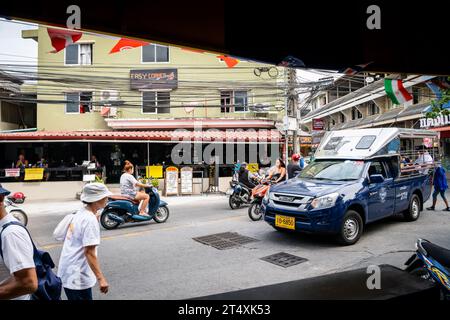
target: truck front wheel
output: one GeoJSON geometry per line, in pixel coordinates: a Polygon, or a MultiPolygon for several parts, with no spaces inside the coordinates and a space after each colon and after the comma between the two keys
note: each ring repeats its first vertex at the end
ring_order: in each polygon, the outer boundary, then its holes
{"type": "Polygon", "coordinates": [[[420,214],[421,206],[421,201],[418,195],[417,194],[413,194],[410,200],[409,208],[404,212],[404,218],[408,221],[415,221],[419,218],[420,214]]]}
{"type": "Polygon", "coordinates": [[[359,239],[363,231],[364,224],[362,218],[358,212],[352,210],[348,210],[345,215],[342,221],[341,228],[337,238],[340,244],[345,245],[352,245],[356,243],[359,239]]]}

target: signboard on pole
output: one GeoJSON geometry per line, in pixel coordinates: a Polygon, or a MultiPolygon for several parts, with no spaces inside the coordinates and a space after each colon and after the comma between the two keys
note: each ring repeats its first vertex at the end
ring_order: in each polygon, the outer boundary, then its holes
{"type": "Polygon", "coordinates": [[[190,167],[184,167],[180,169],[181,189],[181,194],[193,194],[193,169],[190,167]]]}
{"type": "Polygon", "coordinates": [[[174,167],[169,167],[166,169],[165,182],[165,192],[166,196],[169,195],[178,195],[178,168],[174,167]]]}
{"type": "Polygon", "coordinates": [[[324,130],[325,124],[324,120],[322,119],[314,119],[312,120],[313,122],[313,130],[315,130],[319,131],[324,130]]]}
{"type": "Polygon", "coordinates": [[[25,171],[25,181],[36,180],[41,180],[43,179],[44,169],[42,168],[26,168],[25,171]]]}

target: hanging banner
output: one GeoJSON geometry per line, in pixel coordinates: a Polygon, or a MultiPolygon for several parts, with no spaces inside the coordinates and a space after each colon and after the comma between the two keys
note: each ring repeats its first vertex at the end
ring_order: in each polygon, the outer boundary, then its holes
{"type": "Polygon", "coordinates": [[[178,195],[178,168],[174,167],[169,167],[166,169],[165,182],[165,192],[166,196],[169,195],[178,195]]]}
{"type": "Polygon", "coordinates": [[[190,167],[184,167],[180,169],[181,189],[181,194],[193,194],[193,169],[190,167]]]}
{"type": "Polygon", "coordinates": [[[5,177],[20,177],[20,168],[13,168],[11,169],[5,169],[5,177]]]}
{"type": "Polygon", "coordinates": [[[259,167],[258,163],[249,163],[247,166],[247,168],[250,172],[254,174],[258,173],[259,169],[259,167]]]}
{"type": "Polygon", "coordinates": [[[44,168],[26,168],[25,171],[25,176],[24,180],[26,181],[33,180],[43,180],[44,168]]]}
{"type": "Polygon", "coordinates": [[[163,166],[146,166],[146,178],[153,178],[157,179],[159,178],[163,178],[163,166]]]}

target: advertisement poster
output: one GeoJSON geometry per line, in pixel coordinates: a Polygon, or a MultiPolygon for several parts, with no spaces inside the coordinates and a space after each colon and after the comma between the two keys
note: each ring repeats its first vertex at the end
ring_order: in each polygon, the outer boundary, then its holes
{"type": "Polygon", "coordinates": [[[41,180],[43,179],[44,169],[42,168],[26,168],[25,171],[25,181],[36,180],[41,180]]]}
{"type": "Polygon", "coordinates": [[[190,167],[183,167],[180,172],[181,184],[181,194],[192,194],[193,192],[193,169],[190,167]]]}
{"type": "Polygon", "coordinates": [[[178,195],[178,169],[175,167],[168,167],[166,170],[165,182],[166,188],[165,187],[166,195],[178,195]]]}

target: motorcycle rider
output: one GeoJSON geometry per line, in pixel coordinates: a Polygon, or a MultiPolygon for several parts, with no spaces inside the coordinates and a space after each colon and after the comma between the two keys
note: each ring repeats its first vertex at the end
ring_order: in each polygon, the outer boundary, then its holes
{"type": "Polygon", "coordinates": [[[293,178],[303,169],[300,164],[299,161],[301,159],[301,155],[299,154],[293,154],[292,156],[292,160],[290,164],[289,163],[287,169],[288,175],[288,179],[292,179],[293,178]]]}
{"type": "Polygon", "coordinates": [[[149,203],[150,196],[143,190],[138,190],[138,188],[151,188],[152,186],[140,183],[133,175],[134,171],[134,167],[132,163],[126,160],[120,180],[120,186],[121,194],[132,198],[137,201],[142,201],[142,205],[140,206],[140,210],[139,215],[145,216],[149,216],[145,211],[149,203]]]}
{"type": "Polygon", "coordinates": [[[250,180],[254,178],[254,175],[246,168],[247,166],[246,162],[242,163],[239,169],[238,176],[239,174],[238,180],[240,183],[246,186],[250,189],[253,189],[256,185],[250,180]]]}
{"type": "Polygon", "coordinates": [[[271,172],[268,177],[268,180],[272,180],[271,179],[275,180],[275,183],[278,183],[286,180],[286,167],[284,163],[281,159],[277,159],[276,162],[274,170],[272,171],[271,172]]]}

